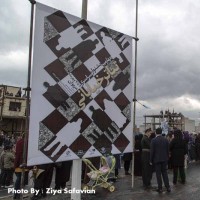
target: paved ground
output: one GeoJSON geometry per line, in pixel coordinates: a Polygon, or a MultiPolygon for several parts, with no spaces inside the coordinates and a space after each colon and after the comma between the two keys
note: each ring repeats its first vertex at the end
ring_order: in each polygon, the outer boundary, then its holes
{"type": "MultiPolygon", "coordinates": [[[[115,184],[116,190],[112,193],[106,189],[102,188],[97,188],[96,194],[92,194],[82,195],[82,200],[114,200],[112,199],[119,200],[155,200],[159,199],[170,200],[200,200],[200,162],[190,164],[186,172],[187,176],[187,181],[185,185],[179,184],[173,187],[172,180],[172,173],[173,172],[169,171],[169,177],[172,190],[171,193],[163,192],[162,194],[158,194],[155,190],[156,186],[155,174],[153,174],[153,179],[152,181],[153,189],[147,191],[143,190],[141,177],[135,177],[135,186],[133,190],[131,187],[131,176],[127,176],[123,175],[123,169],[121,169],[121,174],[118,180],[115,184]]],[[[70,199],[70,196],[67,194],[58,194],[56,195],[49,195],[43,200],[63,200],[70,199]]],[[[4,197],[3,199],[7,200],[11,200],[11,197],[4,197]]],[[[29,197],[26,199],[30,199],[29,197]]]]}

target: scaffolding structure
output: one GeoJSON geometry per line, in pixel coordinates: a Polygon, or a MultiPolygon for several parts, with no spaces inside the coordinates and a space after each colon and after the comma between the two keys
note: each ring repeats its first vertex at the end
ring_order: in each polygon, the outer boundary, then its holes
{"type": "Polygon", "coordinates": [[[185,118],[183,114],[179,113],[175,113],[174,110],[172,113],[168,111],[162,112],[164,111],[160,111],[160,114],[150,115],[144,115],[144,120],[145,130],[147,129],[145,128],[151,127],[154,131],[156,128],[161,126],[161,122],[164,121],[166,121],[168,123],[169,129],[172,129],[177,128],[181,130],[184,130],[185,126],[185,122],[184,118],[185,118]]]}

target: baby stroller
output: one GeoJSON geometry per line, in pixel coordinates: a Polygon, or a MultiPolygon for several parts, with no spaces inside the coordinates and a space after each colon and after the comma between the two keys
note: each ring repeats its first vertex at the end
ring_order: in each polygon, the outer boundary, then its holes
{"type": "Polygon", "coordinates": [[[115,187],[111,181],[109,180],[115,178],[114,172],[115,168],[115,165],[116,161],[114,156],[108,156],[106,157],[102,156],[101,159],[101,164],[99,169],[96,169],[89,159],[83,159],[83,161],[86,165],[91,171],[88,173],[87,174],[90,179],[90,180],[83,188],[83,190],[95,189],[98,186],[105,188],[106,188],[111,192],[115,191],[115,187]]]}

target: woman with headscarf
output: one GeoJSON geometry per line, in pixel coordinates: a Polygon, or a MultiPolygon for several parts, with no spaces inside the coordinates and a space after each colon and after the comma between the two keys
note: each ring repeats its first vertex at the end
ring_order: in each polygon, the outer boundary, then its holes
{"type": "Polygon", "coordinates": [[[177,130],[174,131],[174,137],[171,142],[170,145],[171,158],[173,170],[173,182],[174,186],[177,182],[178,172],[178,170],[180,175],[181,181],[181,183],[185,184],[186,178],[184,170],[184,162],[185,156],[187,153],[187,145],[185,141],[183,140],[183,136],[181,131],[177,129],[177,130]]]}
{"type": "Polygon", "coordinates": [[[195,142],[196,156],[196,160],[200,160],[200,135],[199,133],[196,137],[195,142]]]}

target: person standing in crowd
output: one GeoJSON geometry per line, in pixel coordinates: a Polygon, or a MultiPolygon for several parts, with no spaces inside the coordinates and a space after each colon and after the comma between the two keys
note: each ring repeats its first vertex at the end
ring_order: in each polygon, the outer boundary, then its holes
{"type": "Polygon", "coordinates": [[[177,182],[178,170],[179,170],[181,181],[184,185],[186,179],[184,169],[184,161],[185,155],[186,155],[188,150],[186,142],[183,140],[183,136],[181,131],[177,129],[177,130],[174,131],[174,139],[171,141],[170,146],[171,157],[173,170],[173,184],[175,185],[177,182]]]}
{"type": "Polygon", "coordinates": [[[173,131],[170,131],[166,136],[167,139],[169,143],[172,141],[173,137],[173,131]]]}
{"type": "Polygon", "coordinates": [[[142,165],[141,158],[142,154],[141,141],[143,137],[143,134],[139,133],[141,134],[135,135],[135,144],[134,159],[134,164],[135,162],[134,169],[134,175],[137,176],[142,176],[142,165]]]}
{"type": "Polygon", "coordinates": [[[0,156],[0,167],[1,171],[0,178],[0,187],[4,188],[5,186],[6,185],[2,185],[2,181],[4,174],[4,155],[5,153],[4,148],[0,147],[1,148],[0,151],[1,149],[0,156]]]}
{"type": "Polygon", "coordinates": [[[112,155],[114,156],[116,160],[115,169],[115,180],[118,178],[119,172],[120,167],[121,169],[120,155],[121,154],[114,154],[116,155],[112,155]]]}
{"type": "Polygon", "coordinates": [[[37,174],[34,181],[34,189],[39,191],[39,193],[37,195],[35,192],[31,198],[31,200],[36,200],[40,198],[45,198],[47,194],[47,188],[50,188],[52,180],[53,174],[54,164],[41,164],[43,165],[34,166],[36,173],[37,174]],[[40,172],[41,170],[41,174],[40,172]]]}
{"type": "Polygon", "coordinates": [[[161,128],[157,128],[156,131],[156,136],[153,140],[152,138],[150,149],[150,159],[151,165],[154,164],[155,168],[156,175],[158,187],[157,192],[162,193],[162,179],[163,179],[165,187],[166,187],[168,193],[169,191],[170,193],[171,189],[169,183],[169,181],[167,171],[167,166],[169,155],[169,145],[168,140],[164,137],[162,137],[162,130],[161,128]]]}
{"type": "Polygon", "coordinates": [[[142,155],[142,177],[144,189],[149,189],[151,185],[152,173],[152,165],[150,165],[150,143],[151,143],[150,139],[151,131],[152,133],[151,128],[145,130],[145,133],[141,141],[142,155]]]}
{"type": "Polygon", "coordinates": [[[70,175],[71,171],[72,161],[62,161],[64,162],[59,162],[55,164],[56,171],[55,178],[55,188],[56,190],[63,189],[66,187],[66,181],[67,183],[70,179],[70,175]]]}
{"type": "Polygon", "coordinates": [[[195,138],[193,134],[191,133],[189,138],[188,147],[188,152],[189,162],[195,162],[196,158],[195,142],[195,138]]]}
{"type": "MultiPolygon", "coordinates": [[[[19,190],[21,186],[21,180],[23,168],[22,169],[23,160],[23,156],[24,140],[24,133],[17,142],[16,144],[15,153],[15,157],[14,164],[16,179],[14,187],[15,190],[19,190]]],[[[28,183],[28,169],[24,169],[25,171],[24,181],[23,185],[27,185],[28,183]]],[[[20,194],[14,193],[14,195],[13,199],[20,199],[20,194]]]]}
{"type": "Polygon", "coordinates": [[[154,131],[152,131],[150,137],[149,136],[150,142],[154,137],[155,139],[156,135],[154,131]]]}
{"type": "Polygon", "coordinates": [[[11,136],[5,135],[4,140],[4,147],[6,146],[8,146],[6,147],[11,146],[11,142],[10,137],[11,136]]]}
{"type": "Polygon", "coordinates": [[[200,134],[197,134],[195,141],[196,157],[196,161],[200,160],[200,134]]]}
{"type": "Polygon", "coordinates": [[[4,142],[4,136],[3,131],[1,131],[0,136],[0,147],[2,147],[4,142]]]}
{"type": "Polygon", "coordinates": [[[183,139],[187,147],[187,152],[185,156],[184,157],[184,168],[187,169],[188,167],[189,160],[188,153],[189,155],[188,151],[189,137],[190,139],[189,132],[187,131],[183,131],[183,139]]]}
{"type": "Polygon", "coordinates": [[[14,146],[16,142],[15,138],[12,134],[12,136],[10,140],[12,145],[14,146]]]}
{"type": "Polygon", "coordinates": [[[12,183],[13,179],[14,167],[14,159],[15,159],[14,155],[10,146],[5,146],[4,149],[5,152],[3,156],[3,167],[4,171],[1,184],[3,186],[5,186],[5,188],[13,187],[12,183]]]}
{"type": "MultiPolygon", "coordinates": [[[[173,133],[173,131],[170,131],[166,136],[167,139],[169,143],[170,144],[174,136],[173,133]]],[[[171,156],[169,156],[168,165],[168,169],[172,169],[172,163],[171,156]]]]}
{"type": "Polygon", "coordinates": [[[131,160],[132,160],[132,153],[124,153],[123,157],[124,165],[125,175],[131,175],[129,172],[131,160]]]}
{"type": "Polygon", "coordinates": [[[183,139],[186,143],[187,145],[189,141],[189,136],[190,138],[189,133],[188,131],[183,131],[183,139]]]}

